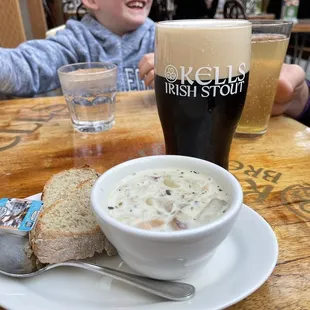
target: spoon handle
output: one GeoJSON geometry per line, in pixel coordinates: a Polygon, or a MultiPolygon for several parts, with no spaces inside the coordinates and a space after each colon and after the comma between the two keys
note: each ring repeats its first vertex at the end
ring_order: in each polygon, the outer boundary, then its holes
{"type": "MultiPolygon", "coordinates": [[[[84,269],[98,273],[121,281],[139,288],[143,290],[170,300],[178,301],[182,301],[187,300],[193,297],[195,293],[195,287],[189,284],[177,282],[157,280],[136,275],[117,270],[88,263],[82,262],[69,261],[60,265],[62,266],[69,266],[76,267],[84,269]]],[[[53,267],[57,267],[57,264],[54,264],[53,267]]]]}

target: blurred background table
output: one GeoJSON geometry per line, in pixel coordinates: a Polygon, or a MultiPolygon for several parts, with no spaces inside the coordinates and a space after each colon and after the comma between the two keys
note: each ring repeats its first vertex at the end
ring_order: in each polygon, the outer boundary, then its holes
{"type": "Polygon", "coordinates": [[[302,58],[306,58],[306,64],[304,68],[307,73],[308,67],[309,69],[310,57],[310,19],[300,19],[297,23],[293,25],[292,32],[292,38],[294,43],[294,47],[292,60],[291,63],[295,63],[300,64],[302,59],[302,58]]]}
{"type": "MultiPolygon", "coordinates": [[[[44,185],[51,175],[62,170],[87,164],[102,172],[128,159],[164,153],[164,143],[153,92],[141,92],[119,93],[117,97],[116,126],[110,130],[99,134],[83,134],[73,130],[65,102],[63,97],[59,97],[13,100],[0,102],[0,156],[1,178],[0,197],[24,197],[41,192],[44,185]]],[[[230,170],[239,180],[243,189],[245,203],[262,215],[271,225],[277,236],[279,244],[279,256],[278,263],[273,273],[266,283],[254,293],[231,308],[232,310],[255,309],[310,309],[310,248],[309,244],[310,230],[310,129],[291,119],[284,117],[271,118],[267,133],[261,138],[254,140],[234,139],[232,147],[230,161],[230,170]]]]}
{"type": "Polygon", "coordinates": [[[293,26],[292,32],[295,33],[310,33],[310,19],[301,19],[297,21],[299,22],[295,24],[293,26]]]}
{"type": "Polygon", "coordinates": [[[262,14],[254,15],[249,15],[246,17],[250,20],[275,20],[275,14],[271,14],[263,13],[262,14]]]}

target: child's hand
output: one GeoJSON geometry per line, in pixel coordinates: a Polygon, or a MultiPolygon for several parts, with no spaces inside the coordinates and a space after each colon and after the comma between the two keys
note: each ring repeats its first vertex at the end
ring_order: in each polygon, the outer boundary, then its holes
{"type": "Polygon", "coordinates": [[[309,96],[309,92],[308,87],[305,81],[305,72],[301,67],[297,65],[293,65],[283,64],[278,83],[276,94],[272,111],[272,115],[279,115],[285,113],[293,118],[297,118],[303,112],[304,108],[309,96]]]}
{"type": "Polygon", "coordinates": [[[154,53],[150,53],[143,56],[139,63],[139,67],[140,77],[143,81],[144,80],[146,86],[150,86],[154,87],[154,53]]]}

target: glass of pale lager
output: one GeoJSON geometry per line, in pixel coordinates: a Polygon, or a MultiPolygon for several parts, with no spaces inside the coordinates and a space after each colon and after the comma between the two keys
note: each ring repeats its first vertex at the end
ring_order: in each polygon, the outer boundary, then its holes
{"type": "Polygon", "coordinates": [[[157,23],[156,28],[155,63],[155,89],[158,111],[165,139],[166,154],[189,156],[205,159],[228,169],[228,161],[231,144],[245,101],[248,84],[251,53],[251,23],[244,20],[178,20],[157,23]]]}
{"type": "Polygon", "coordinates": [[[253,21],[252,26],[252,50],[251,67],[248,91],[245,105],[237,129],[236,136],[249,138],[261,136],[266,132],[275,96],[278,80],[283,62],[286,54],[292,26],[292,22],[282,21],[253,21]]]}

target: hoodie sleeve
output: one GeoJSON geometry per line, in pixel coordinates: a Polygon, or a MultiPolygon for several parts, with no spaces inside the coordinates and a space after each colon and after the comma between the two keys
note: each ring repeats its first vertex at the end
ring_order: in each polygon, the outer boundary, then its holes
{"type": "Polygon", "coordinates": [[[300,116],[296,119],[300,122],[309,127],[310,127],[310,81],[306,80],[306,83],[308,87],[309,91],[309,97],[304,109],[300,116]]]}
{"type": "Polygon", "coordinates": [[[31,96],[35,94],[45,92],[56,88],[60,85],[57,73],[57,69],[62,66],[67,64],[85,60],[87,59],[86,54],[89,52],[87,48],[83,48],[85,40],[85,34],[88,30],[69,21],[65,30],[58,32],[56,36],[48,39],[40,40],[36,40],[25,42],[15,49],[10,49],[0,48],[0,93],[19,96],[31,96]]]}

